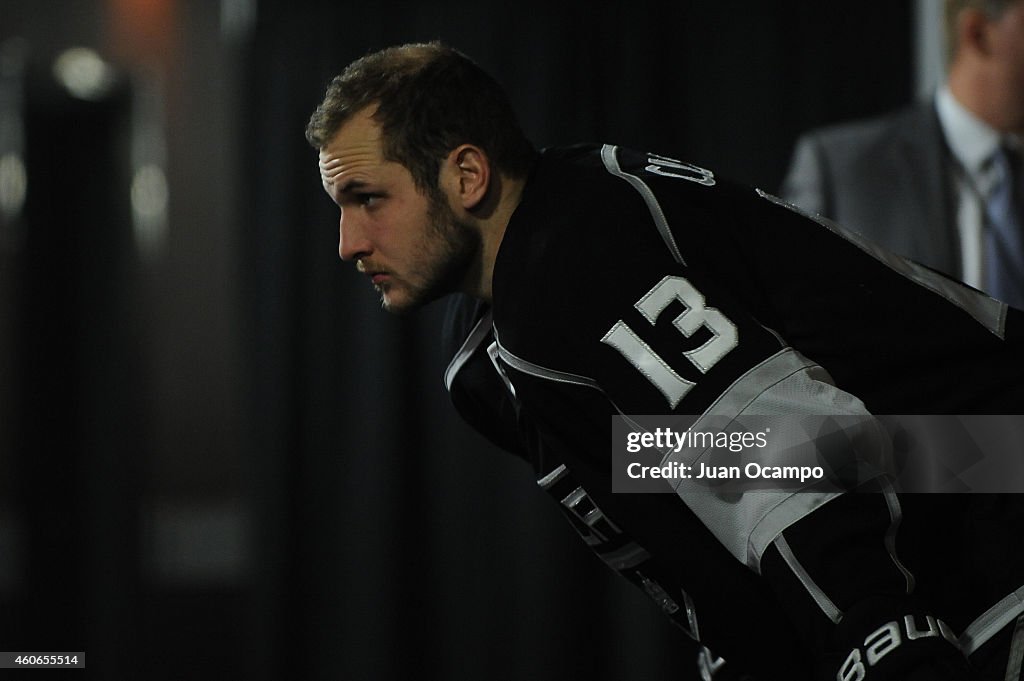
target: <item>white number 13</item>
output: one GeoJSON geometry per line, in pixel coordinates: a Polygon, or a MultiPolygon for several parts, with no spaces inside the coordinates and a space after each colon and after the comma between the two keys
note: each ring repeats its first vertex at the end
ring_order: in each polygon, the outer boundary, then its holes
{"type": "MultiPolygon", "coordinates": [[[[652,326],[671,302],[679,300],[686,308],[672,323],[687,339],[704,326],[714,335],[699,348],[682,353],[701,373],[706,373],[731,350],[738,345],[737,327],[717,309],[705,307],[705,297],[691,284],[681,277],[666,276],[634,305],[652,326]]],[[[662,392],[673,410],[695,384],[681,377],[626,324],[620,319],[600,341],[615,348],[656,387],[662,392]]]]}

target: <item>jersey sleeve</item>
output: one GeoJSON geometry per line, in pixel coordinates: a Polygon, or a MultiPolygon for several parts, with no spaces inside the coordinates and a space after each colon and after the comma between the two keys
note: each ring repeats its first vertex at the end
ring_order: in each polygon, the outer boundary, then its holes
{"type": "Polygon", "coordinates": [[[529,459],[529,448],[519,409],[502,382],[496,366],[491,363],[488,352],[493,343],[489,306],[466,295],[452,295],[447,303],[442,330],[442,347],[446,355],[451,358],[444,377],[450,399],[463,420],[493,444],[510,453],[529,459]]]}

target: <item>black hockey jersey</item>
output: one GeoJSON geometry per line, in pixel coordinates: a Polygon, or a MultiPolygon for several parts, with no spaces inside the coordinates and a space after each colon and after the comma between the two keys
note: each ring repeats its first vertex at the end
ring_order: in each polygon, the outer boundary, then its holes
{"type": "Polygon", "coordinates": [[[611,419],[618,414],[740,415],[744,413],[875,414],[1011,414],[1024,412],[1024,330],[1021,313],[914,263],[885,253],[820,219],[812,219],[764,192],[727,183],[707,170],[661,156],[602,145],[546,151],[538,161],[500,247],[494,271],[492,308],[458,298],[446,328],[457,349],[444,378],[462,416],[497,444],[524,457],[581,535],[602,559],[648,593],[674,621],[738,670],[762,679],[889,679],[923,667],[922,678],[960,678],[967,655],[1001,679],[1007,656],[978,654],[984,644],[1005,646],[1013,621],[1024,612],[1024,507],[1018,495],[897,495],[884,479],[870,482],[877,494],[816,491],[709,496],[680,484],[675,494],[615,494],[611,485],[611,419]]]}

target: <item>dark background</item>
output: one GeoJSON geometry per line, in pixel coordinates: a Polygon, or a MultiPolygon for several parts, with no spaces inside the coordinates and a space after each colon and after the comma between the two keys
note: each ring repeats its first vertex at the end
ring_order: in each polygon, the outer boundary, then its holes
{"type": "Polygon", "coordinates": [[[302,130],[331,76],[368,49],[438,37],[472,55],[504,84],[537,146],[592,140],[634,146],[690,161],[775,192],[797,133],[816,125],[880,112],[911,101],[914,90],[912,3],[740,2],[510,3],[286,2],[282,0],[0,0],[0,201],[12,192],[11,158],[20,158],[27,181],[23,204],[0,213],[0,651],[86,651],[90,679],[678,679],[692,676],[692,649],[648,603],[589,554],[534,484],[526,466],[493,449],[455,419],[443,390],[437,304],[405,319],[384,315],[367,283],[336,259],[337,210],[321,190],[314,155],[302,130]],[[95,49],[117,72],[112,86],[94,101],[75,98],[55,82],[50,64],[61,51],[80,44],[95,49]],[[131,201],[131,187],[142,167],[159,167],[168,188],[166,211],[146,222],[131,201]]]}

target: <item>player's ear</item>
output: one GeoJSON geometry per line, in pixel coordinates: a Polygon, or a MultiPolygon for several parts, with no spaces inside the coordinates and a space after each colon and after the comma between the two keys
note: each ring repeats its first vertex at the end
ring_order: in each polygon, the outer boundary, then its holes
{"type": "Polygon", "coordinates": [[[489,160],[483,150],[473,145],[465,144],[458,147],[451,152],[446,160],[446,164],[459,205],[466,210],[472,210],[480,204],[486,196],[489,188],[491,168],[489,160]]]}

